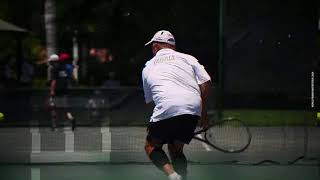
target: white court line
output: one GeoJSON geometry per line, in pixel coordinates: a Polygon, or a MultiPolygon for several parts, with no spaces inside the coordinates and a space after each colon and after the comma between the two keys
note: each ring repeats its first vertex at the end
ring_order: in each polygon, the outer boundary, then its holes
{"type": "Polygon", "coordinates": [[[30,129],[31,135],[31,145],[32,145],[31,149],[32,147],[31,152],[34,153],[40,153],[41,151],[41,134],[39,132],[39,128],[32,128],[30,129]]]}
{"type": "Polygon", "coordinates": [[[102,141],[102,152],[110,152],[111,150],[111,135],[109,127],[101,127],[102,141]]]}
{"type": "MultiPolygon", "coordinates": [[[[206,151],[212,151],[212,148],[211,150],[210,146],[203,142],[201,142],[202,146],[204,147],[206,151]]],[[[197,134],[196,137],[203,139],[202,135],[201,134],[197,134]]]]}
{"type": "Polygon", "coordinates": [[[41,175],[40,172],[40,168],[31,168],[31,180],[40,180],[41,175]]]}
{"type": "Polygon", "coordinates": [[[74,152],[74,135],[73,131],[70,130],[70,128],[64,128],[65,138],[65,152],[74,152]]]}

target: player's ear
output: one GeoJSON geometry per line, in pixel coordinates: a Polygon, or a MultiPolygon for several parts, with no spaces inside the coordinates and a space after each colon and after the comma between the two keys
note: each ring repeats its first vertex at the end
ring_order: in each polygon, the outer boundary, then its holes
{"type": "Polygon", "coordinates": [[[157,49],[158,48],[158,44],[156,43],[152,43],[152,49],[157,49]]]}
{"type": "Polygon", "coordinates": [[[159,51],[160,47],[158,43],[152,43],[152,51],[154,55],[159,51]]]}

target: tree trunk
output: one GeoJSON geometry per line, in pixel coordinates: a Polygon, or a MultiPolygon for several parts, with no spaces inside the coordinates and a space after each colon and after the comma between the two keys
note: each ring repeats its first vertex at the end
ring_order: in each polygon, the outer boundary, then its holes
{"type": "MultiPolygon", "coordinates": [[[[48,56],[49,56],[56,53],[56,25],[55,21],[56,13],[55,0],[45,0],[44,3],[44,12],[46,36],[46,44],[47,52],[48,56]]],[[[48,64],[48,68],[47,75],[49,81],[51,79],[50,74],[50,68],[51,68],[48,64]]]]}
{"type": "Polygon", "coordinates": [[[78,78],[78,73],[79,65],[78,67],[79,55],[79,46],[77,36],[77,31],[74,32],[73,41],[73,64],[74,66],[73,75],[77,83],[79,79],[78,78]]]}

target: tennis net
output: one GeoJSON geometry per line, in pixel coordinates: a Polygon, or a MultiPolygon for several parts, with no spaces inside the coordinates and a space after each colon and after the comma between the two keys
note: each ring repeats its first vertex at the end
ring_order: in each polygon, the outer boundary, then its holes
{"type": "MultiPolygon", "coordinates": [[[[144,143],[146,135],[146,126],[151,110],[144,106],[142,89],[137,88],[121,88],[123,89],[96,90],[80,89],[72,91],[69,105],[76,118],[78,127],[74,132],[62,123],[58,131],[50,131],[50,115],[43,104],[46,98],[46,91],[23,91],[20,95],[16,93],[11,98],[18,98],[25,108],[24,112],[18,109],[22,107],[13,107],[13,101],[8,101],[5,114],[9,114],[5,121],[0,122],[0,163],[66,163],[70,162],[93,163],[148,163],[149,161],[144,151],[144,143]],[[13,112],[19,112],[20,116],[15,113],[9,115],[13,112]],[[95,102],[96,107],[89,103],[95,102]]],[[[266,162],[283,164],[298,163],[316,163],[320,156],[320,129],[316,122],[314,113],[310,111],[298,110],[287,111],[283,110],[227,110],[223,111],[223,116],[235,116],[245,121],[249,126],[252,136],[251,145],[242,153],[222,153],[207,145],[195,140],[187,146],[185,152],[190,162],[199,163],[224,163],[257,164],[266,162]]],[[[212,112],[215,105],[211,103],[209,107],[212,112]]],[[[10,93],[7,91],[6,98],[10,99],[10,93]]]]}

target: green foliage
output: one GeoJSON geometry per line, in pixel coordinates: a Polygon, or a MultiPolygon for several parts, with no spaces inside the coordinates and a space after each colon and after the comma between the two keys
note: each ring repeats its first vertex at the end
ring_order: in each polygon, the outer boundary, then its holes
{"type": "Polygon", "coordinates": [[[41,20],[39,15],[42,10],[41,8],[41,0],[12,0],[10,1],[6,0],[4,1],[0,1],[0,18],[11,23],[23,28],[28,29],[29,33],[22,36],[18,34],[10,32],[0,32],[0,50],[1,48],[0,55],[0,61],[7,61],[8,58],[16,58],[17,48],[17,42],[18,36],[22,37],[23,41],[23,47],[24,51],[23,54],[29,56],[26,58],[36,59],[36,55],[35,48],[41,45],[41,40],[41,25],[41,20]]]}
{"type": "MultiPolygon", "coordinates": [[[[110,48],[116,61],[120,63],[121,69],[118,74],[121,80],[129,84],[137,84],[140,78],[141,69],[149,55],[149,49],[143,49],[145,44],[157,30],[166,29],[177,35],[178,45],[188,52],[192,44],[190,43],[191,39],[186,39],[185,36],[192,34],[192,37],[203,44],[214,41],[204,35],[213,31],[214,20],[211,12],[218,6],[210,7],[205,3],[195,3],[191,1],[184,1],[182,6],[180,1],[164,0],[160,2],[156,2],[148,0],[133,1],[129,0],[55,0],[56,4],[56,13],[57,36],[58,50],[68,51],[71,52],[72,44],[72,38],[76,31],[81,44],[89,48],[94,47],[105,47],[110,48]],[[206,28],[202,25],[206,22],[206,28]]],[[[28,37],[24,40],[24,47],[32,59],[36,59],[37,54],[41,46],[45,43],[44,12],[44,0],[5,0],[0,2],[0,18],[27,29],[31,32],[28,37]]],[[[0,41],[0,47],[10,44],[6,50],[1,50],[0,54],[0,58],[14,52],[15,44],[13,37],[9,42],[0,41]]]]}
{"type": "Polygon", "coordinates": [[[6,13],[7,15],[9,10],[8,7],[8,2],[6,1],[0,1],[0,18],[2,19],[6,18],[6,13]]]}
{"type": "Polygon", "coordinates": [[[15,39],[13,38],[15,37],[10,36],[10,34],[9,34],[4,33],[0,34],[0,40],[1,38],[0,45],[0,50],[1,48],[0,55],[0,63],[4,63],[8,62],[12,57],[13,59],[16,52],[15,53],[15,48],[17,44],[15,39]]]}
{"type": "Polygon", "coordinates": [[[42,48],[41,44],[41,40],[37,38],[35,38],[31,36],[27,36],[23,41],[23,46],[29,57],[31,59],[34,61],[36,61],[42,48]]]}

